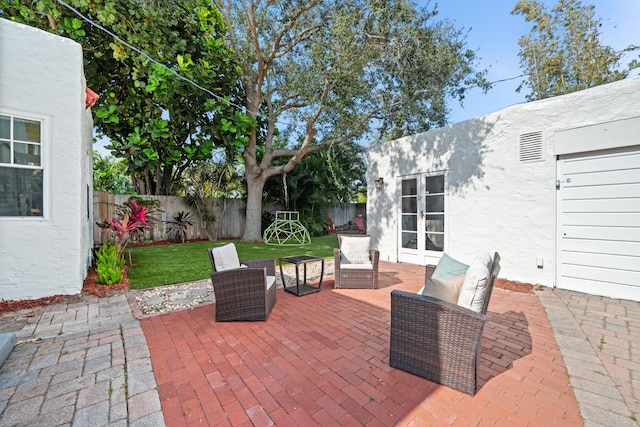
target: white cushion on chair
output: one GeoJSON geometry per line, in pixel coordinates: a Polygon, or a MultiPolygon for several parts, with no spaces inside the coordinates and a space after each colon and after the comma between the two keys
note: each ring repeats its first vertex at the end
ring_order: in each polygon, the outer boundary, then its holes
{"type": "Polygon", "coordinates": [[[266,288],[268,289],[276,283],[276,277],[274,276],[266,276],[266,288]]]}
{"type": "Polygon", "coordinates": [[[370,255],[370,237],[368,236],[359,237],[349,236],[342,236],[340,245],[341,255],[342,255],[341,259],[347,263],[352,264],[371,264],[370,255]]]}
{"type": "Polygon", "coordinates": [[[465,278],[465,274],[462,274],[457,276],[444,279],[436,279],[429,277],[426,281],[425,285],[419,293],[428,296],[442,300],[454,304],[458,302],[462,286],[465,278]]]}
{"type": "Polygon", "coordinates": [[[240,264],[235,245],[236,244],[230,243],[225,245],[224,245],[213,248],[212,251],[216,271],[220,272],[231,269],[240,268],[240,264]]]}
{"type": "Polygon", "coordinates": [[[367,263],[358,264],[354,264],[348,263],[341,264],[340,268],[346,270],[348,269],[353,270],[369,270],[373,269],[373,266],[371,262],[367,262],[367,263]]]}
{"type": "Polygon", "coordinates": [[[458,301],[458,305],[472,310],[479,313],[481,312],[487,293],[488,288],[490,271],[492,264],[492,259],[491,254],[487,253],[478,256],[468,269],[466,273],[458,301]]]}

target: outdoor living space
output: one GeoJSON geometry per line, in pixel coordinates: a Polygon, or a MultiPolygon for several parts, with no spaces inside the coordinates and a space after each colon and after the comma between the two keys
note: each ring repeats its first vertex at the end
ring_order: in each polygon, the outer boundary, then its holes
{"type": "Polygon", "coordinates": [[[389,366],[390,294],[395,289],[417,292],[424,283],[424,266],[380,262],[379,289],[334,289],[333,277],[326,277],[319,292],[300,297],[278,290],[277,302],[266,322],[214,322],[215,304],[208,303],[195,308],[148,316],[140,321],[147,340],[165,421],[169,425],[349,425],[551,425],[582,425],[579,409],[562,356],[545,311],[538,297],[531,291],[520,292],[504,289],[505,282],[498,281],[492,295],[482,340],[482,353],[479,372],[479,390],[473,397],[389,366]]]}

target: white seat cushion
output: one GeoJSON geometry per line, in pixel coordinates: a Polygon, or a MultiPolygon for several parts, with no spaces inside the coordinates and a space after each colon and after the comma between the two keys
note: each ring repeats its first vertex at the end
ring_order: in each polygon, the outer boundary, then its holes
{"type": "Polygon", "coordinates": [[[274,276],[266,276],[266,288],[268,289],[276,283],[276,277],[274,276]]]}
{"type": "Polygon", "coordinates": [[[240,264],[235,245],[236,244],[230,243],[225,245],[224,245],[213,248],[212,251],[216,271],[220,272],[231,269],[240,268],[240,264]]]}
{"type": "Polygon", "coordinates": [[[477,312],[481,312],[487,293],[488,288],[490,271],[492,263],[492,259],[491,254],[487,253],[479,255],[471,265],[467,271],[463,282],[458,301],[458,305],[472,310],[477,312]]]}
{"type": "Polygon", "coordinates": [[[446,301],[453,304],[457,304],[463,283],[465,278],[465,274],[461,274],[457,276],[444,279],[434,279],[430,276],[426,281],[425,285],[420,292],[420,294],[446,301]]]}
{"type": "Polygon", "coordinates": [[[364,264],[371,263],[370,256],[370,236],[362,236],[358,237],[354,236],[342,236],[340,245],[341,255],[341,261],[350,264],[364,264]]]}
{"type": "Polygon", "coordinates": [[[349,263],[341,264],[340,268],[343,269],[348,269],[357,270],[355,269],[362,270],[369,270],[373,269],[373,266],[370,261],[366,263],[358,264],[351,264],[349,263]]]}

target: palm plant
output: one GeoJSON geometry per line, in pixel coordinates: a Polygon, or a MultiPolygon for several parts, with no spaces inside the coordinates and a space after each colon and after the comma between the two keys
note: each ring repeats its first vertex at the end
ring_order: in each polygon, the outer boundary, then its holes
{"type": "Polygon", "coordinates": [[[174,216],[172,220],[166,222],[169,226],[167,231],[169,238],[177,242],[184,243],[187,239],[187,231],[189,226],[192,226],[191,213],[183,211],[180,211],[174,216]]]}

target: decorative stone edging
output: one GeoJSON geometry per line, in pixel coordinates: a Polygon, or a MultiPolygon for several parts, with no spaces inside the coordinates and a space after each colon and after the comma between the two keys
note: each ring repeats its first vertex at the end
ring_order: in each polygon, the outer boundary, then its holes
{"type": "MultiPolygon", "coordinates": [[[[215,302],[215,297],[210,279],[202,280],[178,284],[162,286],[136,291],[130,291],[128,299],[136,317],[144,316],[193,307],[202,304],[215,302]],[[138,310],[136,310],[132,303],[134,303],[138,310]]],[[[283,272],[287,285],[295,284],[295,265],[283,266],[283,272]]],[[[307,279],[314,280],[319,278],[321,267],[319,263],[312,263],[307,266],[307,279]]],[[[324,271],[324,278],[334,276],[334,260],[325,260],[324,271]]],[[[276,266],[276,281],[279,288],[283,287],[279,269],[276,266]]]]}

